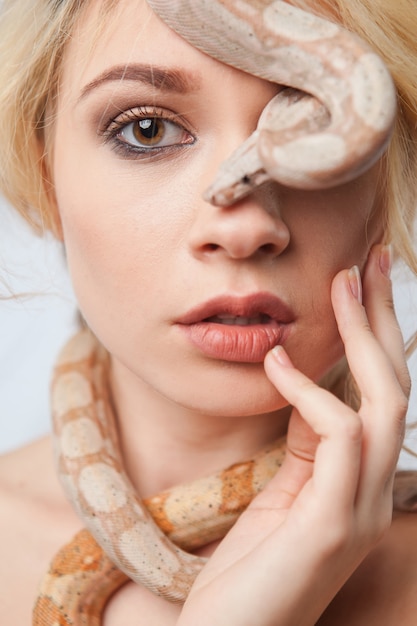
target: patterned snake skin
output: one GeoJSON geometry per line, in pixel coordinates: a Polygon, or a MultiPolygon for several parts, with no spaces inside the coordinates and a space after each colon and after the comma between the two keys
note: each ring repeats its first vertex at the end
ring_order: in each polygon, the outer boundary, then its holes
{"type": "Polygon", "coordinates": [[[83,530],[59,552],[42,582],[34,612],[34,626],[53,626],[57,624],[100,624],[93,615],[100,615],[110,594],[129,578],[174,601],[183,601],[205,560],[182,550],[190,551],[223,537],[249,503],[277,471],[285,455],[285,439],[279,440],[250,460],[235,464],[216,474],[174,488],[142,502],[131,485],[124,471],[118,446],[116,428],[107,386],[108,355],[89,330],[82,330],[65,346],[58,360],[52,385],[52,404],[58,471],[65,490],[88,530],[83,530]]]}
{"type": "Polygon", "coordinates": [[[355,178],[368,169],[382,154],[390,137],[396,111],[396,93],[391,77],[381,59],[359,38],[338,25],[296,8],[281,0],[148,0],[148,4],[165,22],[190,43],[218,60],[249,73],[290,89],[284,89],[268,104],[260,118],[257,130],[221,167],[216,179],[206,193],[206,199],[214,204],[227,205],[248,194],[258,185],[270,179],[294,188],[321,189],[335,186],[355,178]]]}

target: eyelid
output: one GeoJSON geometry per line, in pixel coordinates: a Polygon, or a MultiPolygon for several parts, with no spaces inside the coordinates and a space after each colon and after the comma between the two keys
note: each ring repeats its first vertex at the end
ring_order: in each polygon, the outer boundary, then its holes
{"type": "Polygon", "coordinates": [[[122,111],[116,116],[111,119],[106,125],[106,129],[111,129],[113,124],[118,126],[132,122],[145,118],[152,118],[150,117],[166,119],[184,126],[185,122],[180,115],[176,114],[168,109],[164,109],[151,105],[140,105],[142,106],[131,107],[122,111]]]}

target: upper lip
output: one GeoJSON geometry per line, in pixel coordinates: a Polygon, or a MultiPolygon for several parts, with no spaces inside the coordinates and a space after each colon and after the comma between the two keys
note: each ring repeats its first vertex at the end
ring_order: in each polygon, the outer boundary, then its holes
{"type": "Polygon", "coordinates": [[[294,315],[289,306],[276,296],[267,292],[259,292],[242,296],[234,295],[220,295],[196,306],[179,318],[178,323],[188,325],[201,322],[211,317],[221,315],[229,315],[238,317],[253,317],[263,314],[268,316],[279,323],[289,323],[294,320],[294,315]]]}

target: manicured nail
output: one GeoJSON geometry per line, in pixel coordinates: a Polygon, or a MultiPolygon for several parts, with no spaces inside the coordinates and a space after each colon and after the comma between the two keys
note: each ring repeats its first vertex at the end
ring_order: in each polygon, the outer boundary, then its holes
{"type": "Polygon", "coordinates": [[[293,368],[294,366],[287,353],[282,345],[277,345],[272,349],[272,353],[277,361],[283,366],[293,368]]]}
{"type": "Polygon", "coordinates": [[[351,291],[353,295],[358,301],[362,305],[362,284],[360,272],[358,266],[354,265],[349,271],[348,274],[348,278],[351,291]]]}
{"type": "Polygon", "coordinates": [[[385,277],[390,278],[393,260],[393,249],[391,243],[382,247],[380,252],[379,261],[380,270],[385,277]]]}

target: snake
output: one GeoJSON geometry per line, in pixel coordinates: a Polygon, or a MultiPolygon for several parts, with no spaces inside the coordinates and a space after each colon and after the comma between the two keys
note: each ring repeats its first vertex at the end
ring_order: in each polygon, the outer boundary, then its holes
{"type": "Polygon", "coordinates": [[[223,537],[253,498],[275,474],[285,455],[285,439],[281,438],[261,451],[251,459],[236,463],[216,473],[170,489],[142,501],[126,475],[118,443],[117,428],[108,388],[109,355],[89,329],[83,329],[70,339],[59,355],[54,371],[51,394],[56,462],[61,483],[85,526],[55,557],[42,581],[34,610],[33,626],[97,624],[110,594],[129,579],[146,586],[155,593],[175,602],[184,601],[195,578],[205,563],[205,559],[191,554],[193,550],[223,537]]]}
{"type": "Polygon", "coordinates": [[[386,149],[396,117],[396,90],[390,74],[382,60],[361,38],[339,25],[295,7],[283,0],[148,0],[148,4],[168,25],[196,48],[221,62],[276,84],[279,91],[266,106],[259,119],[257,129],[220,167],[216,177],[205,194],[206,200],[216,205],[227,206],[250,194],[258,186],[272,180],[289,187],[309,190],[324,189],[348,182],[369,169],[386,149]]]}
{"type": "MultiPolygon", "coordinates": [[[[62,486],[85,527],[57,553],[41,582],[33,612],[33,626],[99,626],[109,596],[129,579],[173,602],[183,602],[206,560],[192,553],[198,548],[223,537],[255,496],[274,475],[285,457],[285,438],[275,442],[252,458],[186,485],[180,485],[144,500],[137,494],[123,466],[108,383],[109,354],[88,329],[83,329],[63,348],[54,370],[51,398],[56,463],[62,486]]],[[[204,196],[211,204],[229,206],[268,182],[305,190],[325,189],[351,181],[373,166],[387,148],[395,121],[396,93],[392,78],[382,60],[364,41],[338,24],[306,12],[282,0],[146,0],[156,15],[190,44],[216,60],[275,84],[278,92],[261,113],[256,130],[222,165],[204,196]]]]}

